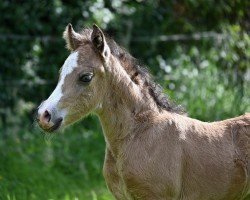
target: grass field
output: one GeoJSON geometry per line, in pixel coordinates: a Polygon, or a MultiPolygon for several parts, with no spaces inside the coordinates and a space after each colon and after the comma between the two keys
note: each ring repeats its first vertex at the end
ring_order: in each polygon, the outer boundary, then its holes
{"type": "Polygon", "coordinates": [[[102,200],[111,200],[113,199],[110,193],[107,189],[102,174],[102,168],[105,148],[104,139],[99,128],[94,128],[95,132],[84,129],[82,125],[78,124],[66,130],[64,134],[59,134],[47,136],[42,133],[36,128],[18,130],[16,131],[12,129],[7,134],[7,140],[5,137],[5,144],[1,139],[0,146],[0,199],[15,200],[23,199],[34,200],[44,200],[48,199],[52,200],[75,200],[79,199],[102,200]]]}

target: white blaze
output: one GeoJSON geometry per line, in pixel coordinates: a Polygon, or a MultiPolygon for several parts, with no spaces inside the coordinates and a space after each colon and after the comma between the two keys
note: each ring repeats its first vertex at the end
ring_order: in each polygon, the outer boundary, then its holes
{"type": "MultiPolygon", "coordinates": [[[[77,67],[78,53],[79,52],[75,52],[71,54],[70,54],[68,58],[65,61],[62,67],[61,73],[60,75],[60,79],[55,89],[46,101],[40,105],[38,112],[40,114],[44,112],[46,111],[44,110],[48,110],[50,111],[56,109],[57,111],[56,107],[62,96],[63,96],[62,91],[62,87],[64,83],[65,77],[69,74],[77,67]]],[[[60,116],[63,117],[65,116],[60,116]]]]}

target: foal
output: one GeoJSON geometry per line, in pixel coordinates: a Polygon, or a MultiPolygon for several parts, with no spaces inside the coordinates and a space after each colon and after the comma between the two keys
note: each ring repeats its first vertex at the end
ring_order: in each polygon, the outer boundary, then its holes
{"type": "Polygon", "coordinates": [[[147,72],[140,67],[134,58],[121,48],[112,40],[105,36],[101,30],[95,25],[90,29],[85,29],[80,33],[76,33],[69,23],[64,33],[64,38],[71,53],[62,67],[58,84],[50,97],[39,106],[38,115],[38,121],[41,128],[48,132],[52,132],[73,123],[91,112],[97,114],[101,122],[106,142],[106,151],[104,167],[104,176],[109,189],[117,200],[135,199],[140,200],[228,200],[243,199],[249,193],[250,114],[246,114],[239,117],[223,121],[210,123],[203,122],[184,116],[179,108],[171,104],[163,93],[158,85],[153,82],[147,72]]]}

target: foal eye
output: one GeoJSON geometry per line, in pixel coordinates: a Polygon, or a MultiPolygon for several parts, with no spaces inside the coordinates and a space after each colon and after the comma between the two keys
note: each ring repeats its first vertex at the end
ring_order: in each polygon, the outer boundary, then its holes
{"type": "Polygon", "coordinates": [[[93,77],[93,73],[87,73],[85,74],[84,74],[79,77],[79,81],[85,83],[87,83],[91,81],[93,77]]]}

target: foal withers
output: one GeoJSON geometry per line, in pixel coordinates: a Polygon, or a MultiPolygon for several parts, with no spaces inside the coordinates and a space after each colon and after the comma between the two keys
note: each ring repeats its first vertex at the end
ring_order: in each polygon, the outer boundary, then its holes
{"type": "Polygon", "coordinates": [[[76,33],[69,24],[63,34],[71,54],[66,60],[61,70],[58,85],[49,98],[41,104],[38,111],[39,125],[46,131],[53,131],[71,124],[91,112],[96,113],[101,121],[106,141],[106,153],[104,167],[104,174],[108,187],[115,197],[120,200],[128,199],[155,200],[163,199],[208,200],[229,200],[242,199],[247,195],[249,188],[249,168],[250,114],[223,121],[210,123],[202,122],[182,115],[180,109],[170,103],[157,84],[152,81],[149,75],[125,50],[121,48],[112,40],[106,37],[98,27],[94,25],[92,29],[85,29],[80,33],[76,33]]]}

